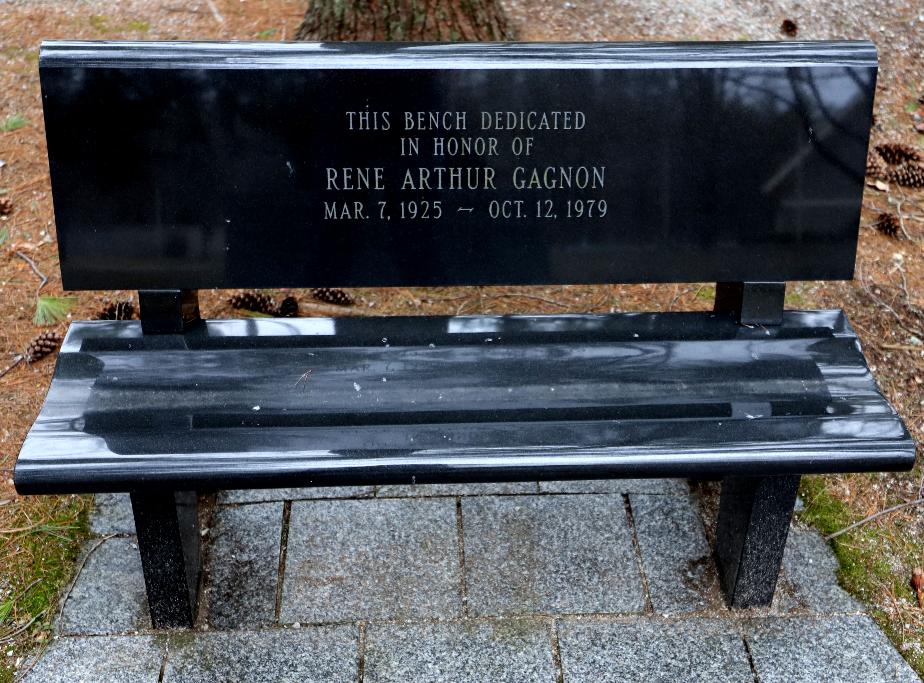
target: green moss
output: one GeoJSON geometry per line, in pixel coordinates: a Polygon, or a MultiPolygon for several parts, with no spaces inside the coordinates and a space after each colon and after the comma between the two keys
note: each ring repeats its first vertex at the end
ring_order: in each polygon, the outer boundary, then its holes
{"type": "Polygon", "coordinates": [[[813,476],[802,477],[800,494],[805,504],[805,508],[800,514],[800,519],[813,525],[826,535],[837,531],[850,523],[850,515],[846,506],[828,493],[822,478],[813,476]]]}
{"type": "MultiPolygon", "coordinates": [[[[831,541],[831,546],[840,566],[837,576],[840,585],[852,595],[867,604],[880,598],[885,591],[898,599],[905,598],[910,605],[916,599],[909,584],[910,572],[921,552],[921,548],[908,540],[900,533],[896,534],[872,525],[866,525],[841,535],[831,541]],[[896,564],[909,568],[907,572],[894,570],[896,564]]],[[[800,492],[806,508],[799,514],[800,520],[816,527],[825,535],[832,534],[859,520],[860,516],[852,512],[848,505],[834,497],[828,490],[823,476],[803,477],[800,492]]],[[[916,654],[909,650],[900,650],[918,674],[924,676],[924,633],[913,635],[901,632],[900,622],[872,604],[869,613],[899,649],[902,642],[917,639],[922,649],[916,654]]]]}
{"type": "Polygon", "coordinates": [[[89,498],[71,495],[36,499],[35,505],[18,517],[22,531],[14,538],[21,551],[15,556],[22,559],[21,563],[10,567],[11,595],[16,596],[8,619],[18,625],[35,620],[30,628],[18,636],[11,646],[15,657],[4,657],[0,671],[0,683],[14,681],[13,663],[18,656],[25,655],[37,633],[48,630],[55,615],[60,593],[72,578],[81,545],[89,536],[88,522],[89,498]]]}
{"type": "Polygon", "coordinates": [[[17,611],[24,610],[33,615],[38,614],[52,606],[55,602],[58,594],[71,577],[81,542],[88,536],[86,506],[81,499],[73,497],[58,508],[53,519],[36,527],[22,538],[21,545],[36,558],[31,567],[30,583],[40,578],[17,602],[17,611]]]}

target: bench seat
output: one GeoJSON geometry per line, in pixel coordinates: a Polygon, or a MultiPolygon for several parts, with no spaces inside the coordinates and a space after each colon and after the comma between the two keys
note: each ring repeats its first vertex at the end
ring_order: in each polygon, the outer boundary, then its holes
{"type": "Polygon", "coordinates": [[[908,469],[914,462],[914,443],[897,415],[877,389],[855,335],[842,311],[787,311],[780,326],[741,326],[730,316],[701,312],[597,315],[341,318],[208,320],[182,335],[143,335],[139,322],[79,321],[70,325],[46,402],[25,443],[16,466],[15,481],[20,493],[123,491],[158,488],[176,490],[366,484],[668,476],[746,476],[908,469]]]}

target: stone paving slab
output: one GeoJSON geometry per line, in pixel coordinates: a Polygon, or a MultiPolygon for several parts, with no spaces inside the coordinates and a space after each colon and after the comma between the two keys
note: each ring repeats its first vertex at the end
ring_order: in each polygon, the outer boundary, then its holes
{"type": "Polygon", "coordinates": [[[639,612],[645,608],[645,596],[623,498],[617,495],[547,497],[519,496],[468,498],[462,500],[467,595],[470,614],[486,616],[531,613],[556,613],[639,612]]]}
{"type": "Polygon", "coordinates": [[[836,573],[838,569],[838,562],[830,548],[817,532],[799,528],[791,528],[784,551],[783,568],[786,579],[795,590],[796,603],[813,611],[826,613],[841,612],[860,612],[863,608],[849,594],[837,585],[836,573]]]}
{"type": "Polygon", "coordinates": [[[386,485],[378,487],[376,495],[380,497],[420,497],[461,496],[519,494],[538,493],[537,482],[490,482],[488,483],[458,484],[428,484],[406,485],[386,485]]]}
{"type": "MultiPolygon", "coordinates": [[[[493,487],[416,488],[384,497],[307,499],[293,502],[286,546],[282,549],[284,504],[280,501],[217,505],[206,542],[204,608],[209,630],[172,631],[169,637],[135,633],[149,628],[140,558],[130,528],[130,506],[126,496],[103,497],[95,513],[96,530],[123,536],[90,541],[84,551],[88,555],[55,627],[58,636],[26,681],[157,682],[163,664],[166,683],[213,681],[358,681],[361,666],[364,681],[547,681],[551,683],[604,683],[624,681],[919,681],[915,674],[860,606],[836,585],[837,560],[818,533],[794,526],[789,535],[779,587],[772,608],[736,612],[725,609],[698,507],[685,486],[660,488],[617,480],[613,493],[581,493],[562,487],[559,495],[515,494],[483,495],[493,487]],[[276,595],[281,588],[280,620],[291,627],[275,626],[276,595]]],[[[273,496],[301,495],[302,489],[280,489],[273,496]]]]}
{"type": "Polygon", "coordinates": [[[629,498],[653,610],[660,613],[675,613],[724,608],[717,572],[703,526],[693,499],[689,496],[633,495],[629,498]]]}
{"type": "Polygon", "coordinates": [[[734,682],[753,683],[753,677],[744,643],[734,624],[724,620],[699,618],[673,622],[644,618],[629,621],[595,620],[560,620],[557,625],[561,660],[567,683],[629,683],[656,681],[694,683],[734,682]]]}
{"type": "Polygon", "coordinates": [[[217,507],[212,526],[209,568],[210,580],[207,588],[208,622],[215,627],[235,628],[269,625],[275,622],[275,606],[283,516],[283,503],[264,503],[237,507],[217,507]]]}
{"type": "Polygon", "coordinates": [[[167,641],[166,636],[137,636],[62,637],[55,640],[34,668],[22,679],[24,683],[158,683],[167,641]]]}
{"type": "Polygon", "coordinates": [[[919,683],[920,679],[892,645],[870,617],[862,615],[820,618],[807,617],[769,618],[752,621],[747,627],[746,636],[760,683],[814,683],[818,681],[829,683],[877,683],[889,681],[919,683]]]}
{"type": "Polygon", "coordinates": [[[63,634],[102,634],[127,632],[151,628],[140,556],[135,540],[126,538],[113,538],[101,542],[92,540],[84,551],[90,553],[65,603],[63,611],[56,625],[56,632],[63,634]]]}
{"type": "Polygon", "coordinates": [[[646,494],[679,495],[688,494],[689,488],[685,479],[604,479],[602,480],[551,481],[539,482],[539,488],[541,493],[614,493],[627,494],[631,493],[646,494]]]}
{"type": "Polygon", "coordinates": [[[553,683],[556,679],[549,625],[539,619],[510,619],[490,622],[460,622],[413,625],[370,625],[366,633],[364,683],[427,683],[431,682],[476,683],[520,683],[530,681],[553,683]]]}
{"type": "Polygon", "coordinates": [[[135,535],[135,526],[129,493],[100,493],[95,495],[94,502],[94,507],[90,515],[89,521],[91,532],[97,535],[119,534],[130,535],[135,535]]]}
{"type": "Polygon", "coordinates": [[[336,683],[357,680],[359,652],[359,630],[357,626],[345,626],[271,630],[250,632],[244,631],[217,633],[182,633],[171,637],[163,683],[336,683]]]}
{"type": "Polygon", "coordinates": [[[451,499],[373,499],[297,502],[292,505],[280,619],[284,622],[321,622],[363,619],[451,618],[459,616],[461,608],[461,578],[455,501],[451,499]]]}
{"type": "Polygon", "coordinates": [[[233,490],[219,491],[217,499],[218,504],[241,504],[267,502],[276,502],[290,500],[303,500],[323,498],[348,498],[371,497],[375,491],[374,486],[336,486],[334,487],[315,487],[241,490],[233,490]]]}

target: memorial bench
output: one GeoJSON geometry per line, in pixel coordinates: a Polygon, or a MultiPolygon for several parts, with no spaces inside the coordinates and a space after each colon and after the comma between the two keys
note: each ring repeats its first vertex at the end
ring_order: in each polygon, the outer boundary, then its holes
{"type": "Polygon", "coordinates": [[[45,403],[16,463],[15,484],[21,494],[130,491],[154,627],[191,625],[195,608],[199,541],[195,491],[241,488],[645,477],[701,477],[723,479],[715,555],[730,606],[767,605],[773,594],[801,474],[908,469],[915,459],[912,439],[873,381],[855,334],[841,310],[784,311],[785,281],[852,278],[877,63],[870,43],[411,45],[48,42],[41,49],[40,70],[63,285],[68,290],[139,290],[140,321],[85,321],[71,323],[45,403]],[[196,290],[210,288],[716,282],[714,311],[594,315],[200,319],[196,290]]]}

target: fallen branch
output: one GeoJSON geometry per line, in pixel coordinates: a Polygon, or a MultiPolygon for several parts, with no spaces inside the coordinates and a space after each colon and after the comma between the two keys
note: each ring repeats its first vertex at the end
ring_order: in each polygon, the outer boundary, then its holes
{"type": "Polygon", "coordinates": [[[878,518],[909,507],[924,504],[924,497],[912,501],[899,504],[875,513],[848,526],[833,533],[826,536],[825,540],[831,540],[841,535],[866,524],[878,518]]]}
{"type": "Polygon", "coordinates": [[[218,24],[224,24],[224,18],[218,9],[213,0],[206,0],[206,3],[210,10],[215,20],[218,24]]]}
{"type": "Polygon", "coordinates": [[[300,310],[328,314],[334,317],[342,317],[345,311],[353,310],[358,310],[358,307],[342,306],[322,303],[310,302],[299,302],[300,310]]]}
{"type": "Polygon", "coordinates": [[[48,281],[48,277],[42,273],[35,262],[31,258],[19,251],[14,251],[14,254],[25,261],[39,278],[41,281],[36,290],[36,297],[38,294],[48,281]]]}
{"type": "Polygon", "coordinates": [[[900,228],[903,235],[909,241],[915,242],[918,241],[914,239],[907,230],[905,225],[904,216],[901,210],[902,203],[904,202],[904,198],[901,200],[897,200],[895,203],[895,207],[896,211],[899,221],[900,228]]]}
{"type": "MultiPolygon", "coordinates": [[[[900,192],[902,198],[894,200],[894,203],[899,220],[901,230],[905,238],[910,241],[917,243],[921,243],[919,239],[912,237],[906,228],[904,219],[904,215],[901,210],[902,204],[908,202],[908,200],[903,193],[900,192]]],[[[889,203],[893,203],[891,199],[889,203]]]]}
{"type": "Polygon", "coordinates": [[[558,306],[565,309],[570,308],[570,305],[554,300],[534,295],[515,293],[503,293],[489,296],[488,299],[511,298],[525,298],[558,306]]]}
{"type": "Polygon", "coordinates": [[[0,643],[4,643],[12,641],[17,636],[25,631],[31,626],[49,610],[46,609],[33,616],[30,620],[21,626],[14,630],[0,635],[0,643]]]}
{"type": "Polygon", "coordinates": [[[909,327],[894,308],[874,293],[870,284],[864,277],[862,264],[858,263],[857,268],[857,279],[863,292],[876,304],[882,307],[893,316],[899,326],[907,332],[919,338],[924,337],[924,333],[920,330],[909,327]]]}
{"type": "Polygon", "coordinates": [[[82,558],[74,572],[73,577],[65,591],[60,597],[58,603],[58,618],[62,617],[64,605],[72,592],[79,576],[90,557],[103,543],[117,536],[114,532],[101,537],[90,547],[82,558]]]}
{"type": "Polygon", "coordinates": [[[47,173],[34,177],[13,187],[7,189],[7,194],[12,194],[18,192],[42,181],[49,177],[47,173]]]}
{"type": "Polygon", "coordinates": [[[20,354],[16,356],[16,358],[13,363],[8,366],[1,371],[0,372],[0,379],[20,364],[24,360],[24,356],[20,354]]]}

